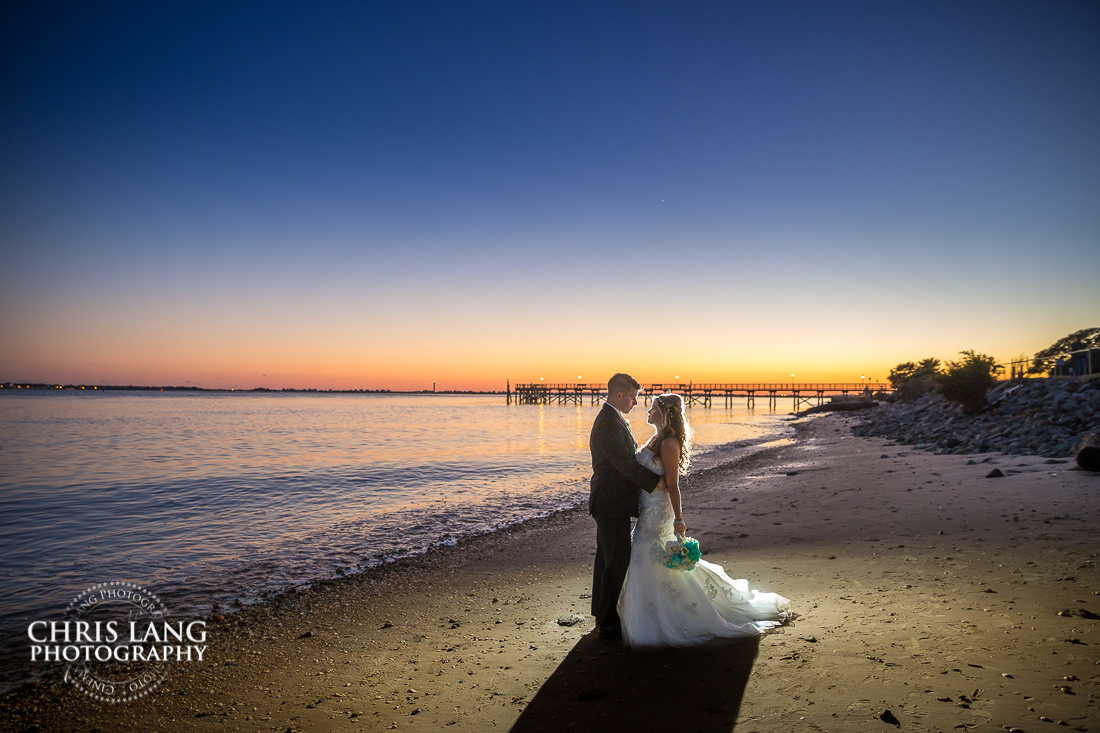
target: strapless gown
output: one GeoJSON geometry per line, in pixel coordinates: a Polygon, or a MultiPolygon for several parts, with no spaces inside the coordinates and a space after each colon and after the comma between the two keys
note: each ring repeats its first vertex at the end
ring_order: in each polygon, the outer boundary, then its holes
{"type": "MultiPolygon", "coordinates": [[[[716,638],[741,637],[758,635],[783,624],[791,617],[789,600],[775,593],[750,590],[747,580],[730,578],[722,566],[701,559],[691,571],[667,569],[664,564],[665,543],[674,540],[672,507],[666,492],[656,489],[651,493],[642,492],[639,518],[633,533],[630,563],[618,608],[621,619],[624,643],[633,648],[653,648],[691,646],[716,638]]],[[[644,447],[638,453],[639,463],[658,474],[664,474],[659,459],[644,447]]]]}

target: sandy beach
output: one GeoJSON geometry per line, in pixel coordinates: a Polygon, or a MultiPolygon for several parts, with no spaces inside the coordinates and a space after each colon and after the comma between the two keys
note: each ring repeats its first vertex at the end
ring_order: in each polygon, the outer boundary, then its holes
{"type": "Polygon", "coordinates": [[[65,682],[46,681],[3,697],[0,724],[4,730],[279,731],[486,731],[676,730],[681,731],[1100,731],[1097,697],[1100,674],[1100,575],[1097,570],[1100,476],[1077,469],[1072,459],[996,455],[941,455],[850,432],[851,417],[835,414],[798,421],[798,439],[741,461],[690,475],[684,491],[685,519],[711,560],[752,585],[790,597],[799,618],[780,632],[752,640],[718,641],[691,649],[641,653],[596,638],[587,611],[595,526],[582,510],[561,514],[365,574],[325,584],[211,622],[209,646],[204,662],[175,665],[159,690],[134,703],[110,705],[91,700],[65,682]],[[564,626],[577,613],[585,620],[564,626]],[[1004,477],[986,478],[996,467],[1004,477]]]}

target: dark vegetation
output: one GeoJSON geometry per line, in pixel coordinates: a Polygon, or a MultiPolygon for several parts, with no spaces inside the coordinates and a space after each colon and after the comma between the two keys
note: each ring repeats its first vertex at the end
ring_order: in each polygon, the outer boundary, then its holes
{"type": "MultiPolygon", "coordinates": [[[[960,359],[942,364],[937,358],[926,358],[917,363],[911,361],[899,364],[890,371],[889,380],[901,401],[911,402],[931,392],[938,392],[948,401],[960,405],[966,414],[977,414],[988,408],[987,391],[994,386],[1003,369],[993,357],[971,350],[960,352],[960,359]]],[[[1075,331],[1035,354],[1028,369],[1028,374],[1040,374],[1049,371],[1058,359],[1067,357],[1070,353],[1081,349],[1100,346],[1100,326],[1075,331]]]]}

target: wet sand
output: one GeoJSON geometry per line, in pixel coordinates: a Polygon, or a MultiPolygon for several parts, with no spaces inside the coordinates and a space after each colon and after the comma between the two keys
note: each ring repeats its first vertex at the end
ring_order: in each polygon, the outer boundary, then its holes
{"type": "Polygon", "coordinates": [[[799,439],[742,461],[692,475],[684,488],[685,518],[711,560],[754,586],[791,597],[798,619],[780,632],[757,639],[713,642],[693,649],[640,653],[596,638],[587,610],[595,524],[581,511],[565,513],[363,575],[323,584],[213,622],[205,662],[174,665],[160,689],[137,702],[113,705],[92,701],[63,681],[46,681],[0,700],[0,727],[5,730],[484,731],[676,730],[681,731],[985,731],[1100,730],[1097,696],[1100,673],[1099,475],[1077,470],[1071,459],[986,455],[938,455],[850,433],[848,416],[828,415],[799,422],[799,439]],[[573,626],[560,625],[576,613],[585,619],[573,626]],[[996,467],[1006,476],[985,478],[996,467]]]}

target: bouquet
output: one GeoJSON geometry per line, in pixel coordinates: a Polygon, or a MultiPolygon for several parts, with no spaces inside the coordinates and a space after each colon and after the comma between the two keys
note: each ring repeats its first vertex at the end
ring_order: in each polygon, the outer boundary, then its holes
{"type": "Polygon", "coordinates": [[[678,535],[676,540],[667,542],[665,548],[665,556],[664,561],[665,567],[675,570],[684,570],[689,571],[693,569],[701,557],[701,551],[698,541],[693,538],[685,538],[678,535]]]}

